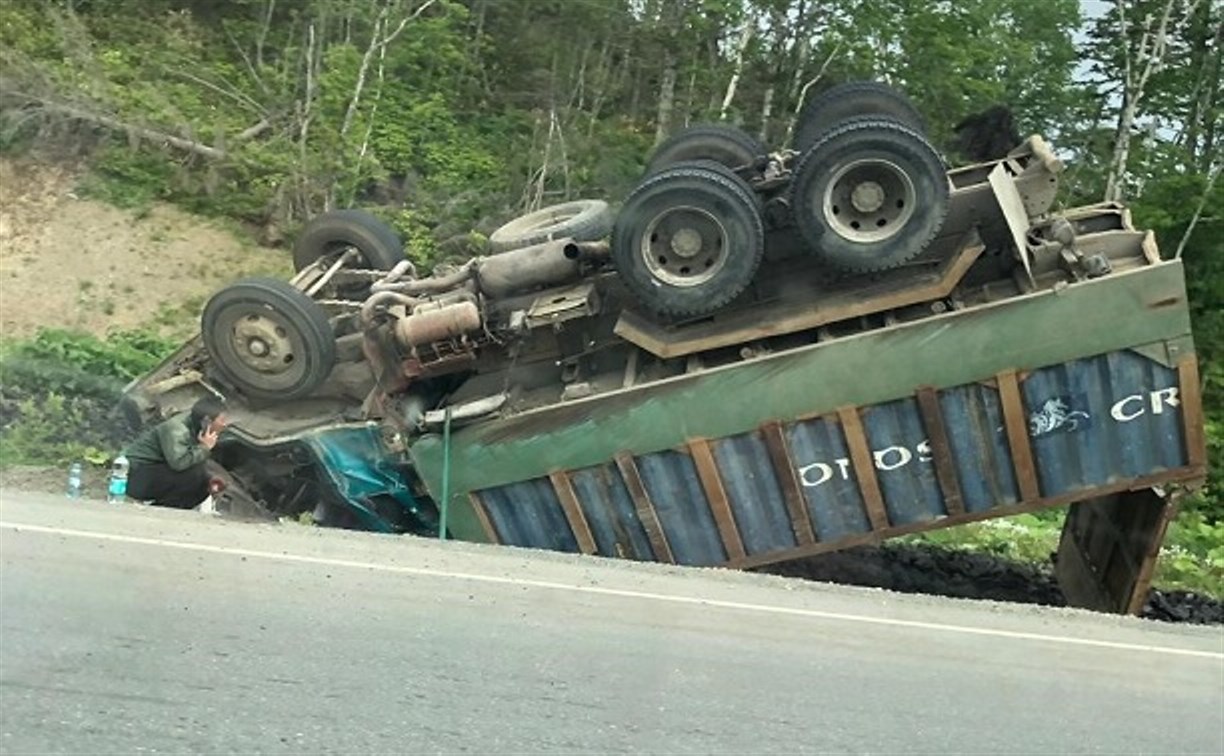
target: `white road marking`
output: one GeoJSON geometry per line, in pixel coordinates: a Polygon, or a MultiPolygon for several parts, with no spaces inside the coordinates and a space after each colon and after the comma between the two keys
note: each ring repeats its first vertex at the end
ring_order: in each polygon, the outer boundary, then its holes
{"type": "Polygon", "coordinates": [[[1045,642],[1058,644],[1224,660],[1224,653],[1153,645],[1137,644],[995,629],[897,619],[713,599],[510,577],[494,576],[435,569],[272,552],[171,540],[6,522],[0,520],[0,528],[20,532],[24,531],[90,539],[297,563],[361,569],[401,574],[518,586],[691,605],[876,625],[1045,642]]]}

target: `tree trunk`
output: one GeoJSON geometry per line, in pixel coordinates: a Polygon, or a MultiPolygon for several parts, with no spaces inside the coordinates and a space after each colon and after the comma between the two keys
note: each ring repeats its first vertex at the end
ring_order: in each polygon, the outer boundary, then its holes
{"type": "Polygon", "coordinates": [[[1127,96],[1119,115],[1112,155],[1105,190],[1104,200],[1108,202],[1120,201],[1124,194],[1124,183],[1129,159],[1130,147],[1137,109],[1135,99],[1127,96]]]}
{"type": "Polygon", "coordinates": [[[744,64],[745,54],[753,33],[753,20],[750,16],[745,22],[745,26],[736,49],[733,65],[733,71],[728,83],[719,112],[719,120],[726,120],[727,114],[733,101],[744,64]]]}
{"type": "Polygon", "coordinates": [[[760,117],[761,117],[760,126],[758,136],[761,142],[768,144],[769,125],[775,92],[775,88],[772,83],[765,89],[760,117]]]}
{"type": "Polygon", "coordinates": [[[1193,17],[1201,0],[1185,0],[1184,6],[1177,0],[1166,0],[1158,21],[1149,16],[1144,19],[1144,26],[1137,48],[1132,49],[1130,30],[1127,15],[1127,4],[1133,0],[1115,0],[1119,25],[1119,39],[1122,46],[1124,79],[1123,84],[1123,102],[1119,115],[1104,197],[1105,201],[1120,201],[1123,197],[1130,154],[1132,134],[1150,79],[1167,65],[1170,38],[1179,36],[1183,28],[1193,17]],[[1182,10],[1175,16],[1174,11],[1178,8],[1182,10]]]}
{"type": "Polygon", "coordinates": [[[1221,88],[1224,84],[1224,67],[1222,63],[1224,56],[1220,48],[1224,45],[1224,22],[1216,26],[1215,40],[1208,62],[1208,72],[1204,79],[1205,86],[1199,109],[1200,114],[1201,148],[1198,152],[1198,169],[1205,172],[1210,170],[1215,153],[1216,130],[1219,120],[1216,116],[1216,112],[1220,105],[1221,88]]]}
{"type": "Polygon", "coordinates": [[[670,133],[672,116],[674,110],[675,88],[677,73],[676,58],[669,45],[664,53],[664,61],[659,93],[656,124],[655,144],[659,143],[670,133]]]}
{"type": "Polygon", "coordinates": [[[840,41],[824,61],[814,77],[806,82],[800,89],[789,121],[784,143],[790,145],[801,111],[809,90],[820,81],[831,63],[840,52],[840,41]]]}

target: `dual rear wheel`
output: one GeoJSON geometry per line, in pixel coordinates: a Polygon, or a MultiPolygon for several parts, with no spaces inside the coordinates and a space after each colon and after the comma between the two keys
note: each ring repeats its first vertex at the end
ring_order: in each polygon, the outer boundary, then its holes
{"type": "MultiPolygon", "coordinates": [[[[856,273],[883,270],[901,265],[919,255],[940,232],[950,193],[942,159],[923,135],[923,119],[903,95],[876,82],[854,82],[833,88],[810,101],[802,110],[794,144],[801,155],[792,165],[789,185],[763,189],[788,203],[807,250],[832,269],[856,273]]],[[[737,129],[719,125],[688,128],[660,144],[648,164],[647,175],[625,202],[613,231],[613,259],[626,285],[646,308],[663,316],[690,317],[712,314],[746,290],[762,259],[766,236],[761,219],[762,198],[750,183],[771,158],[761,142],[737,129]]]]}

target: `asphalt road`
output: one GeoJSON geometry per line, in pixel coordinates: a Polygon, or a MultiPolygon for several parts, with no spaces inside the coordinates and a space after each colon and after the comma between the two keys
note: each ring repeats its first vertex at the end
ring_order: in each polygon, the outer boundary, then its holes
{"type": "Polygon", "coordinates": [[[309,528],[224,522],[200,515],[3,492],[0,507],[0,752],[171,752],[788,753],[800,752],[953,753],[1224,753],[1224,632],[1067,611],[917,597],[712,570],[689,570],[309,528]]]}

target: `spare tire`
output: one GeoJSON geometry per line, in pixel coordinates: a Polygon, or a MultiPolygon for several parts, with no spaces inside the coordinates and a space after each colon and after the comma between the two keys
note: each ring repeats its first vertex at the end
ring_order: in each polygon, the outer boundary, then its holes
{"type": "Polygon", "coordinates": [[[293,248],[294,271],[300,272],[319,259],[336,254],[349,246],[359,251],[366,266],[379,270],[389,270],[405,258],[402,244],[396,232],[389,226],[366,211],[354,209],[347,209],[326,212],[315,217],[304,228],[293,248]]]}
{"type": "Polygon", "coordinates": [[[757,198],[745,182],[735,175],[697,163],[680,163],[645,179],[627,198],[618,215],[612,241],[612,259],[626,288],[652,313],[669,316],[696,317],[712,313],[734,300],[750,283],[764,253],[764,233],[757,198]]]}
{"type": "Polygon", "coordinates": [[[733,171],[753,166],[768,153],[768,148],[757,139],[740,129],[722,124],[704,124],[688,127],[667,138],[654,149],[645,171],[650,175],[680,163],[701,160],[709,160],[720,164],[733,171]]]}
{"type": "Polygon", "coordinates": [[[900,92],[882,83],[871,81],[856,81],[837,85],[807,101],[801,109],[793,142],[794,150],[805,152],[824,136],[848,120],[858,117],[873,117],[877,120],[893,120],[920,134],[925,134],[925,120],[908,98],[900,92]]]}
{"type": "Polygon", "coordinates": [[[791,204],[797,225],[809,249],[830,265],[854,273],[895,267],[919,254],[939,232],[948,208],[949,186],[942,159],[922,135],[889,120],[852,120],[827,135],[802,157],[791,184],[791,204]]]}
{"type": "Polygon", "coordinates": [[[569,238],[579,241],[597,241],[608,236],[612,229],[612,217],[608,204],[600,200],[577,200],[543,208],[519,217],[501,226],[489,236],[490,251],[494,253],[510,251],[554,240],[569,238]]]}

